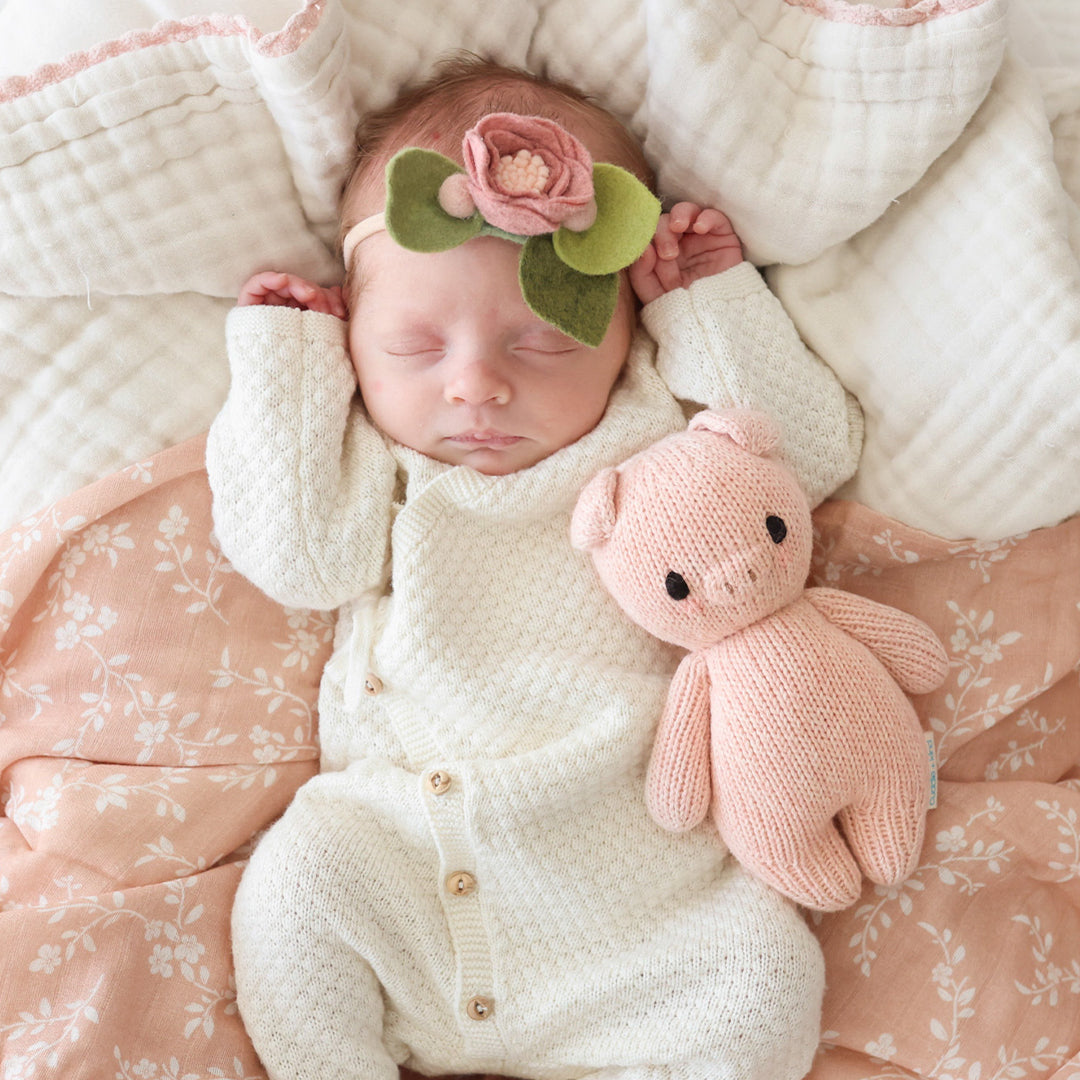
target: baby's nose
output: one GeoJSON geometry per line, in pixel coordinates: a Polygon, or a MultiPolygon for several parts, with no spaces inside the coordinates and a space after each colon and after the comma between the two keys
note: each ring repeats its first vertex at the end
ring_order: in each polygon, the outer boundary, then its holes
{"type": "Polygon", "coordinates": [[[510,400],[510,385],[497,360],[481,355],[456,360],[452,365],[445,384],[445,394],[448,402],[477,405],[493,402],[504,404],[510,400]]]}

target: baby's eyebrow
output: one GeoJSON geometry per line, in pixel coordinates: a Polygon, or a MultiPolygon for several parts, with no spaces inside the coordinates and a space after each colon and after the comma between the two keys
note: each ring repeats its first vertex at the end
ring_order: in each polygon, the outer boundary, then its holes
{"type": "Polygon", "coordinates": [[[422,345],[427,346],[443,343],[444,335],[432,328],[406,324],[399,324],[394,326],[376,330],[378,337],[385,343],[414,346],[422,345]]]}
{"type": "Polygon", "coordinates": [[[518,339],[536,338],[556,342],[571,344],[578,344],[573,338],[561,331],[556,327],[546,322],[539,321],[524,326],[517,335],[518,339]]]}
{"type": "Polygon", "coordinates": [[[407,306],[396,307],[373,315],[369,323],[371,329],[382,335],[399,334],[403,336],[424,335],[442,336],[446,328],[431,319],[422,312],[411,313],[407,306]]]}

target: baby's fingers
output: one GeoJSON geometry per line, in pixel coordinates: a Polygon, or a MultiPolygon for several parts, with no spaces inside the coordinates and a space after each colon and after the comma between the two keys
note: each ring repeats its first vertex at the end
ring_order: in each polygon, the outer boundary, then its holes
{"type": "Polygon", "coordinates": [[[266,271],[255,275],[245,282],[238,295],[238,306],[247,306],[264,304],[268,295],[275,293],[288,283],[288,275],[280,272],[266,271]]]}
{"type": "Polygon", "coordinates": [[[655,271],[658,262],[658,258],[654,244],[650,243],[640,257],[630,265],[628,272],[631,285],[641,303],[647,304],[663,294],[663,288],[656,278],[655,271]]]}
{"type": "Polygon", "coordinates": [[[305,290],[301,298],[306,308],[315,312],[332,315],[342,319],[347,317],[342,294],[339,287],[324,288],[312,286],[310,291],[305,290]]]}
{"type": "Polygon", "coordinates": [[[667,216],[671,231],[678,234],[683,234],[690,230],[701,212],[700,206],[692,202],[684,201],[675,204],[667,216]]]}
{"type": "Polygon", "coordinates": [[[705,208],[698,214],[693,224],[693,231],[700,234],[710,233],[720,235],[734,231],[728,218],[720,211],[714,208],[705,208]]]}
{"type": "Polygon", "coordinates": [[[325,288],[295,275],[268,270],[254,276],[242,287],[238,300],[238,306],[262,305],[291,307],[334,315],[342,319],[346,318],[346,307],[340,287],[325,288]]]}
{"type": "Polygon", "coordinates": [[[334,286],[327,290],[328,308],[328,313],[344,320],[348,318],[347,301],[346,303],[344,292],[341,286],[334,286]]]}
{"type": "Polygon", "coordinates": [[[678,256],[681,237],[685,229],[673,229],[671,214],[662,214],[658,222],[653,241],[657,256],[662,260],[672,260],[678,256]]]}

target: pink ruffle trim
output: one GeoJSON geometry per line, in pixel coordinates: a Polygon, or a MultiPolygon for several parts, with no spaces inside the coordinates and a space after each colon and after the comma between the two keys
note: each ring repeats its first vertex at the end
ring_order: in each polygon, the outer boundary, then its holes
{"type": "Polygon", "coordinates": [[[804,9],[829,21],[871,26],[912,26],[945,16],[953,15],[981,5],[989,0],[897,0],[897,6],[883,9],[867,4],[848,3],[844,0],[783,0],[790,6],[804,9]]]}
{"type": "Polygon", "coordinates": [[[243,17],[222,15],[192,17],[184,20],[165,20],[148,29],[132,31],[119,38],[98,45],[88,50],[73,53],[57,62],[44,65],[31,74],[0,79],[0,102],[6,102],[58,83],[103,61],[142,49],[165,44],[182,43],[201,37],[226,37],[243,35],[249,38],[258,54],[268,57],[281,57],[295,51],[311,34],[318,24],[325,6],[325,0],[307,0],[304,7],[290,18],[282,29],[273,33],[264,33],[243,17]]]}

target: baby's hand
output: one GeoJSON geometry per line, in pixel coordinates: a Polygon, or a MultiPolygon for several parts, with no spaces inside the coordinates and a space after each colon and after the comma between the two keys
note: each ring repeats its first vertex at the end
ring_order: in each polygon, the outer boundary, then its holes
{"type": "Polygon", "coordinates": [[[720,273],[740,263],[743,258],[741,244],[726,216],[715,208],[702,208],[693,203],[680,202],[668,213],[661,215],[653,241],[638,260],[629,268],[630,282],[642,303],[648,303],[670,291],[687,286],[698,279],[720,273]]]}
{"type": "Polygon", "coordinates": [[[237,306],[255,306],[260,305],[285,306],[332,315],[342,319],[348,318],[341,286],[322,287],[294,275],[272,271],[257,274],[247,281],[241,289],[237,302],[237,306]]]}

